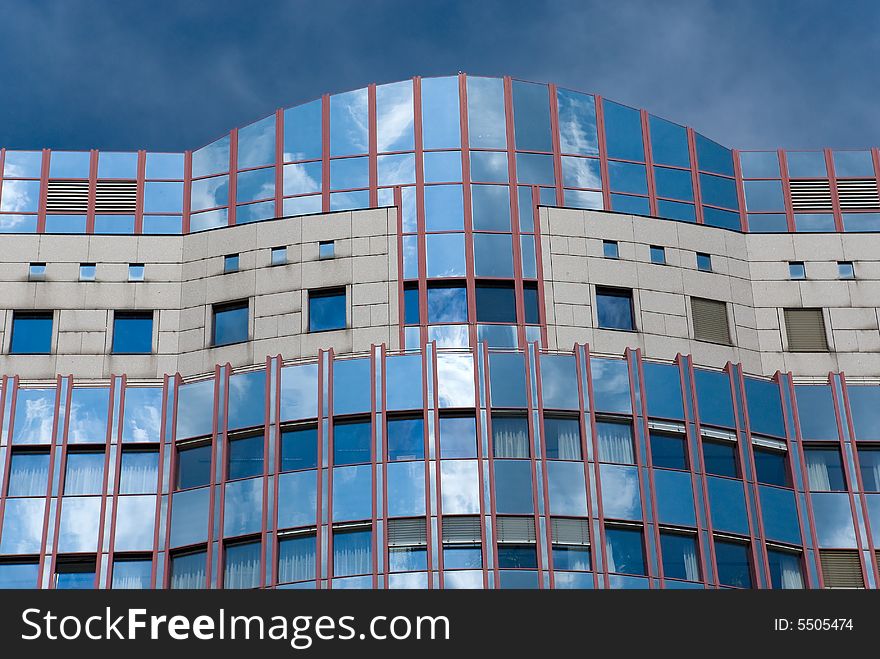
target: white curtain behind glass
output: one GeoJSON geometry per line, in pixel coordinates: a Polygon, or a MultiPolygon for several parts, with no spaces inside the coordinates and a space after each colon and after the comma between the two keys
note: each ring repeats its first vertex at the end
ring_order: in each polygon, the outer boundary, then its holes
{"type": "Polygon", "coordinates": [[[75,494],[100,494],[103,489],[103,479],[104,453],[69,453],[67,457],[67,464],[64,485],[64,493],[68,495],[75,494]]]}
{"type": "Polygon", "coordinates": [[[334,576],[342,576],[368,574],[372,572],[371,557],[371,532],[348,532],[335,534],[333,539],[334,569],[334,576]]]}
{"type": "Polygon", "coordinates": [[[685,569],[686,579],[689,581],[700,581],[700,576],[695,544],[696,543],[690,543],[683,553],[683,560],[685,569]]]}
{"type": "Polygon", "coordinates": [[[278,579],[279,583],[286,583],[311,580],[315,579],[316,571],[315,554],[316,538],[312,535],[282,540],[279,544],[279,556],[278,579]]]}
{"type": "Polygon", "coordinates": [[[528,425],[525,418],[511,418],[497,417],[492,420],[493,449],[495,458],[516,458],[529,457],[528,440],[528,425]]]}
{"type": "Polygon", "coordinates": [[[158,452],[123,452],[120,475],[120,494],[155,493],[157,488],[158,470],[158,452]]]}
{"type": "Polygon", "coordinates": [[[225,560],[224,589],[243,589],[259,587],[260,581],[260,552],[261,544],[257,542],[227,548],[225,560]]]}
{"type": "Polygon", "coordinates": [[[635,464],[633,449],[632,427],[629,423],[596,422],[600,458],[601,462],[624,464],[635,464]]]}
{"type": "Polygon", "coordinates": [[[816,451],[805,451],[805,455],[807,463],[809,485],[811,491],[822,492],[831,491],[831,481],[828,462],[829,455],[824,452],[816,451]]]}
{"type": "Polygon", "coordinates": [[[45,454],[25,454],[13,455],[7,496],[46,496],[48,476],[48,467],[49,455],[45,454]]]}
{"type": "Polygon", "coordinates": [[[171,589],[201,589],[205,588],[206,574],[206,555],[203,551],[199,553],[185,556],[177,557],[172,560],[171,589]]]}
{"type": "Polygon", "coordinates": [[[578,421],[573,419],[547,419],[545,422],[545,439],[549,447],[555,439],[558,454],[557,458],[561,460],[581,460],[581,451],[579,425],[578,421]]]}
{"type": "Polygon", "coordinates": [[[804,585],[800,567],[800,561],[798,556],[788,556],[781,560],[780,566],[781,570],[781,584],[784,589],[803,589],[804,585]]]}

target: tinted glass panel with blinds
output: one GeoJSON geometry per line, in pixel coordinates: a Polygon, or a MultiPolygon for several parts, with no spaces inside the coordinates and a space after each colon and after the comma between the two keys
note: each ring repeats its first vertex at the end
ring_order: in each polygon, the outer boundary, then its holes
{"type": "Polygon", "coordinates": [[[442,539],[444,543],[457,544],[457,543],[468,544],[480,543],[482,540],[480,518],[476,516],[457,516],[451,517],[447,516],[442,518],[442,539]]]}
{"type": "Polygon", "coordinates": [[[551,534],[553,545],[558,544],[588,546],[590,543],[590,537],[588,520],[583,519],[561,518],[551,518],[551,534]]]}
{"type": "Polygon", "coordinates": [[[793,351],[819,352],[829,350],[825,330],[822,309],[784,309],[784,315],[788,345],[788,350],[793,351]]]}
{"type": "Polygon", "coordinates": [[[729,345],[731,341],[727,313],[727,308],[724,302],[693,297],[691,303],[694,332],[694,338],[698,340],[729,345]]]}
{"type": "Polygon", "coordinates": [[[404,519],[396,518],[388,520],[387,528],[388,546],[402,546],[427,545],[427,539],[426,522],[425,518],[406,518],[404,519]]]}
{"type": "Polygon", "coordinates": [[[497,518],[496,523],[497,541],[500,543],[532,543],[536,542],[536,535],[535,531],[534,518],[530,517],[521,517],[505,516],[497,518]]]}
{"type": "Polygon", "coordinates": [[[824,584],[826,588],[861,588],[865,587],[858,551],[820,551],[820,557],[824,584]]]}

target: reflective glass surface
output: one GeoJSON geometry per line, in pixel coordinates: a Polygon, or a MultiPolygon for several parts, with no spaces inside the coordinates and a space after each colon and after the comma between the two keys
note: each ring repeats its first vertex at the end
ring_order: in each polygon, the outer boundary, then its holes
{"type": "Polygon", "coordinates": [[[590,364],[593,387],[593,395],[597,411],[616,413],[629,414],[632,406],[631,402],[628,366],[626,361],[602,358],[590,358],[590,364]]]}
{"type": "Polygon", "coordinates": [[[724,531],[748,535],[749,527],[742,481],[711,476],[707,479],[713,528],[717,531],[724,531]]]}
{"type": "Polygon", "coordinates": [[[745,378],[745,389],[748,406],[750,426],[752,431],[775,436],[784,436],[784,431],[779,386],[774,382],[749,378],[745,378]]]}
{"type": "Polygon", "coordinates": [[[490,383],[491,399],[493,407],[511,407],[524,408],[526,404],[525,376],[523,355],[519,353],[491,353],[489,357],[490,369],[490,383]]]}
{"type": "Polygon", "coordinates": [[[43,452],[35,453],[29,452],[12,453],[8,484],[6,494],[9,497],[45,496],[47,492],[49,461],[49,452],[43,452]]]}
{"type": "Polygon", "coordinates": [[[248,301],[242,303],[235,303],[227,305],[215,306],[213,312],[213,345],[218,346],[248,341],[248,330],[249,310],[248,301]]]}
{"type": "Polygon", "coordinates": [[[388,461],[404,460],[419,460],[424,458],[424,426],[422,417],[416,418],[393,418],[388,420],[386,429],[388,461]]]}
{"type": "Polygon", "coordinates": [[[657,517],[659,522],[681,526],[696,526],[692,477],[689,473],[664,470],[655,470],[654,475],[654,484],[657,501],[657,517]]]}
{"type": "Polygon", "coordinates": [[[466,288],[462,285],[458,286],[452,285],[448,286],[429,286],[427,290],[428,323],[441,323],[452,322],[463,323],[468,321],[467,298],[466,288]]]}
{"type": "Polygon", "coordinates": [[[606,329],[614,329],[631,331],[635,329],[633,316],[632,299],[632,292],[620,289],[607,289],[597,288],[596,295],[597,313],[599,327],[606,329]]]}
{"type": "Polygon", "coordinates": [[[43,444],[50,443],[52,436],[55,395],[55,389],[27,389],[19,388],[16,393],[15,412],[15,421],[12,442],[18,444],[43,444]]]}
{"type": "Polygon", "coordinates": [[[467,79],[468,133],[471,148],[505,149],[506,145],[503,80],[495,78],[469,77],[467,79]]]}
{"type": "Polygon", "coordinates": [[[239,129],[238,134],[238,168],[244,168],[256,167],[275,163],[275,118],[274,114],[261,120],[239,129]]]}
{"type": "Polygon", "coordinates": [[[117,353],[140,354],[149,354],[152,350],[153,330],[152,332],[153,318],[151,312],[144,313],[140,312],[134,313],[116,312],[114,316],[113,339],[112,352],[117,353]]]}
{"type": "Polygon", "coordinates": [[[824,152],[820,151],[786,151],[786,158],[788,168],[789,176],[794,178],[827,177],[827,171],[824,152]]]}
{"type": "Polygon", "coordinates": [[[286,162],[321,158],[322,149],[321,110],[321,99],[287,109],[284,113],[284,158],[286,162]]]}
{"type": "Polygon", "coordinates": [[[369,420],[334,424],[333,429],[333,438],[334,464],[338,465],[362,463],[369,462],[371,454],[371,425],[369,420]]]}
{"type": "MultiPolygon", "coordinates": [[[[513,285],[476,285],[475,291],[477,321],[482,322],[497,322],[516,323],[516,315],[515,292],[513,285]]],[[[455,320],[465,321],[466,316],[455,320]]]]}
{"type": "Polygon", "coordinates": [[[229,170],[230,155],[230,139],[228,135],[192,153],[192,174],[193,178],[219,173],[226,172],[229,170]]]}
{"type": "Polygon", "coordinates": [[[658,467],[683,470],[688,468],[686,441],[684,435],[670,434],[652,430],[650,434],[651,458],[654,467],[658,467]]]}
{"type": "Polygon", "coordinates": [[[598,142],[595,111],[595,104],[593,96],[562,89],[557,89],[557,103],[559,119],[560,144],[562,152],[587,155],[598,155],[598,142]]]}
{"type": "Polygon", "coordinates": [[[355,91],[332,95],[330,99],[330,156],[338,156],[368,153],[368,92],[366,87],[355,91]]]}
{"type": "MultiPolygon", "coordinates": [[[[874,386],[858,386],[848,385],[847,390],[852,415],[855,434],[858,439],[880,439],[880,387],[874,386]]],[[[798,408],[800,412],[800,398],[798,398],[798,408]]],[[[836,432],[832,437],[837,437],[836,432]]]]}
{"type": "Polygon", "coordinates": [[[403,462],[387,464],[387,485],[388,513],[389,517],[416,516],[425,514],[425,466],[423,462],[403,462]]]}
{"type": "Polygon", "coordinates": [[[746,152],[744,151],[739,153],[743,175],[746,178],[780,178],[780,172],[777,154],[775,151],[757,152],[746,152]]]}
{"type": "Polygon", "coordinates": [[[695,133],[697,157],[700,170],[730,176],[734,175],[732,156],[731,151],[715,142],[705,137],[698,133],[695,133]]]}
{"type": "Polygon", "coordinates": [[[647,390],[647,397],[648,415],[652,417],[675,419],[682,419],[684,414],[681,391],[681,374],[678,366],[673,364],[648,363],[643,363],[645,385],[647,390]]]}
{"type": "Polygon", "coordinates": [[[370,392],[371,368],[369,359],[350,359],[348,360],[334,360],[333,365],[333,409],[335,414],[348,414],[360,412],[366,412],[371,410],[371,396],[370,392]]]}
{"type": "Polygon", "coordinates": [[[264,439],[262,435],[231,440],[228,445],[228,473],[227,478],[231,480],[259,475],[263,473],[263,451],[264,439]]]}
{"type": "Polygon", "coordinates": [[[253,478],[226,483],[225,488],[223,514],[223,533],[225,537],[237,536],[259,532],[261,527],[261,512],[263,508],[263,480],[259,478],[253,478]]]}
{"type": "Polygon", "coordinates": [[[641,120],[639,111],[629,107],[608,101],[603,99],[603,109],[608,157],[626,160],[644,161],[644,149],[642,137],[641,120]]]}
{"type": "Polygon", "coordinates": [[[635,466],[627,466],[607,464],[602,464],[600,468],[600,477],[602,485],[602,497],[603,511],[606,519],[635,520],[642,520],[642,515],[638,471],[635,466]]]}
{"type": "Polygon", "coordinates": [[[438,78],[422,78],[421,84],[423,148],[428,149],[457,148],[461,146],[458,78],[450,76],[438,78]]]}
{"type": "Polygon", "coordinates": [[[729,375],[727,373],[694,369],[694,383],[696,387],[701,423],[705,424],[729,427],[734,426],[733,409],[731,393],[731,384],[729,375]]]}
{"type": "Polygon", "coordinates": [[[752,584],[751,569],[751,564],[748,545],[736,542],[724,541],[716,539],[714,545],[717,568],[717,576],[720,584],[740,588],[751,588],[752,584]]]}
{"type": "Polygon", "coordinates": [[[617,573],[641,575],[645,574],[645,563],[644,548],[641,530],[627,527],[606,527],[605,531],[606,547],[606,558],[608,571],[617,573]]]}
{"type": "Polygon", "coordinates": [[[651,139],[653,163],[657,164],[688,168],[690,164],[690,160],[686,129],[687,128],[652,115],[649,118],[649,130],[651,139]]]}
{"type": "Polygon", "coordinates": [[[318,291],[309,291],[309,332],[317,332],[342,329],[346,328],[346,315],[347,311],[346,294],[344,289],[330,289],[318,291]]]}
{"type": "Polygon", "coordinates": [[[700,581],[700,564],[699,553],[695,536],[678,533],[660,532],[660,539],[664,578],[678,579],[690,581],[700,581]]]}
{"type": "Polygon", "coordinates": [[[177,456],[177,489],[186,489],[209,484],[211,479],[211,465],[212,449],[210,443],[196,447],[180,449],[177,456]]]}
{"type": "Polygon", "coordinates": [[[47,354],[51,352],[53,325],[52,312],[23,312],[15,311],[13,315],[12,337],[10,348],[10,354],[47,354]]]}
{"type": "Polygon", "coordinates": [[[555,515],[587,517],[587,510],[586,491],[583,464],[578,462],[555,462],[547,464],[549,503],[550,513],[555,515]]]}

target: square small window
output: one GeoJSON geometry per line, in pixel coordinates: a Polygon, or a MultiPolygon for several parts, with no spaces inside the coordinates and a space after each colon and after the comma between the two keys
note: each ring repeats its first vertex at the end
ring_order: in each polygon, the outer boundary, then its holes
{"type": "Polygon", "coordinates": [[[665,248],[661,246],[656,246],[652,245],[650,248],[650,258],[652,263],[657,264],[666,264],[665,248]]]}
{"type": "Polygon", "coordinates": [[[624,289],[615,289],[596,287],[596,299],[598,324],[600,328],[633,331],[635,327],[632,300],[632,291],[624,289]]]}
{"type": "Polygon", "coordinates": [[[148,354],[152,352],[153,320],[153,312],[114,312],[112,352],[119,354],[148,354]]]}
{"type": "Polygon", "coordinates": [[[51,350],[53,316],[52,312],[14,312],[10,350],[10,354],[49,354],[51,350]]]}
{"type": "Polygon", "coordinates": [[[224,256],[224,273],[238,272],[239,268],[239,254],[232,254],[224,256]]]}
{"type": "Polygon", "coordinates": [[[615,259],[619,258],[618,242],[614,241],[603,241],[603,253],[605,258],[610,258],[615,259]]]}
{"type": "Polygon", "coordinates": [[[344,288],[309,291],[309,332],[315,332],[345,329],[346,325],[346,296],[344,288]]]}
{"type": "Polygon", "coordinates": [[[262,434],[229,441],[228,450],[228,479],[232,480],[257,476],[263,474],[263,458],[264,438],[262,434]]]}
{"type": "Polygon", "coordinates": [[[850,261],[838,261],[838,267],[839,275],[840,279],[855,279],[854,264],[850,261]]]}
{"type": "Polygon", "coordinates": [[[335,246],[334,241],[319,241],[319,259],[329,259],[335,257],[335,246]]]}
{"type": "Polygon", "coordinates": [[[79,278],[82,281],[94,281],[96,278],[96,263],[80,263],[79,278]]]}
{"type": "Polygon", "coordinates": [[[704,464],[706,473],[712,475],[724,476],[732,478],[737,478],[739,474],[738,469],[737,452],[738,446],[736,442],[732,441],[716,441],[708,440],[704,438],[702,442],[704,464]]]}
{"type": "Polygon", "coordinates": [[[804,262],[789,262],[789,274],[791,279],[796,280],[801,280],[806,279],[805,266],[804,262]]]}
{"type": "Polygon", "coordinates": [[[46,263],[40,263],[32,262],[29,266],[29,279],[33,281],[34,280],[44,280],[46,273],[46,263]]]}
{"type": "Polygon", "coordinates": [[[271,265],[283,265],[287,263],[287,247],[275,247],[271,249],[271,265]]]}
{"type": "Polygon", "coordinates": [[[211,476],[212,444],[204,444],[196,447],[181,448],[178,452],[177,459],[177,490],[187,489],[204,486],[210,484],[211,476]]]}
{"type": "Polygon", "coordinates": [[[712,267],[711,255],[704,253],[696,253],[696,262],[698,270],[706,272],[712,272],[713,268],[712,267]]]}
{"type": "Polygon", "coordinates": [[[213,335],[212,345],[219,346],[248,341],[249,307],[248,301],[243,301],[221,305],[215,305],[213,309],[213,335]]]}
{"type": "Polygon", "coordinates": [[[145,277],[145,268],[144,264],[129,264],[129,281],[143,281],[145,277]]]}

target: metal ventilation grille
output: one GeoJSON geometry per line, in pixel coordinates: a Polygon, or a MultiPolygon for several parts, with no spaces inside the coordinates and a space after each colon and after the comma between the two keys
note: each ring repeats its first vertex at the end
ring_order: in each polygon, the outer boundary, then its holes
{"type": "Polygon", "coordinates": [[[694,338],[698,340],[729,345],[731,343],[727,313],[727,308],[724,302],[693,297],[691,303],[694,332],[694,338]]]}
{"type": "Polygon", "coordinates": [[[826,588],[851,588],[860,589],[865,587],[858,550],[842,551],[819,551],[824,583],[826,588]]]}
{"type": "Polygon", "coordinates": [[[392,519],[388,520],[387,533],[389,547],[400,546],[427,545],[427,541],[426,522],[425,518],[409,518],[405,519],[392,519]]]}
{"type": "Polygon", "coordinates": [[[536,535],[534,521],[534,517],[498,517],[496,521],[497,529],[497,541],[500,543],[536,543],[536,535]]]}
{"type": "Polygon", "coordinates": [[[444,543],[478,544],[482,542],[480,519],[478,516],[455,516],[455,517],[442,517],[442,539],[444,543]]]}
{"type": "Polygon", "coordinates": [[[789,351],[820,352],[828,351],[828,347],[822,311],[821,309],[784,309],[784,315],[789,351]]]}
{"type": "Polygon", "coordinates": [[[52,212],[79,213],[86,213],[88,209],[89,181],[67,181],[49,180],[47,187],[47,211],[52,212]]]}
{"type": "Polygon", "coordinates": [[[829,180],[802,180],[794,179],[789,181],[793,211],[829,211],[833,210],[829,180]]]}
{"type": "Polygon", "coordinates": [[[551,534],[553,544],[582,545],[590,545],[590,534],[587,520],[563,518],[551,518],[551,534]]]}
{"type": "Polygon", "coordinates": [[[858,209],[880,209],[880,196],[878,193],[877,181],[874,179],[861,179],[857,180],[837,180],[837,186],[838,196],[840,204],[841,210],[858,209]]]}
{"type": "MultiPolygon", "coordinates": [[[[99,214],[104,213],[127,213],[132,214],[136,212],[137,183],[133,181],[100,180],[96,182],[95,199],[95,212],[99,214]]],[[[49,180],[47,188],[47,211],[65,213],[84,213],[88,212],[89,181],[49,180]]]]}

